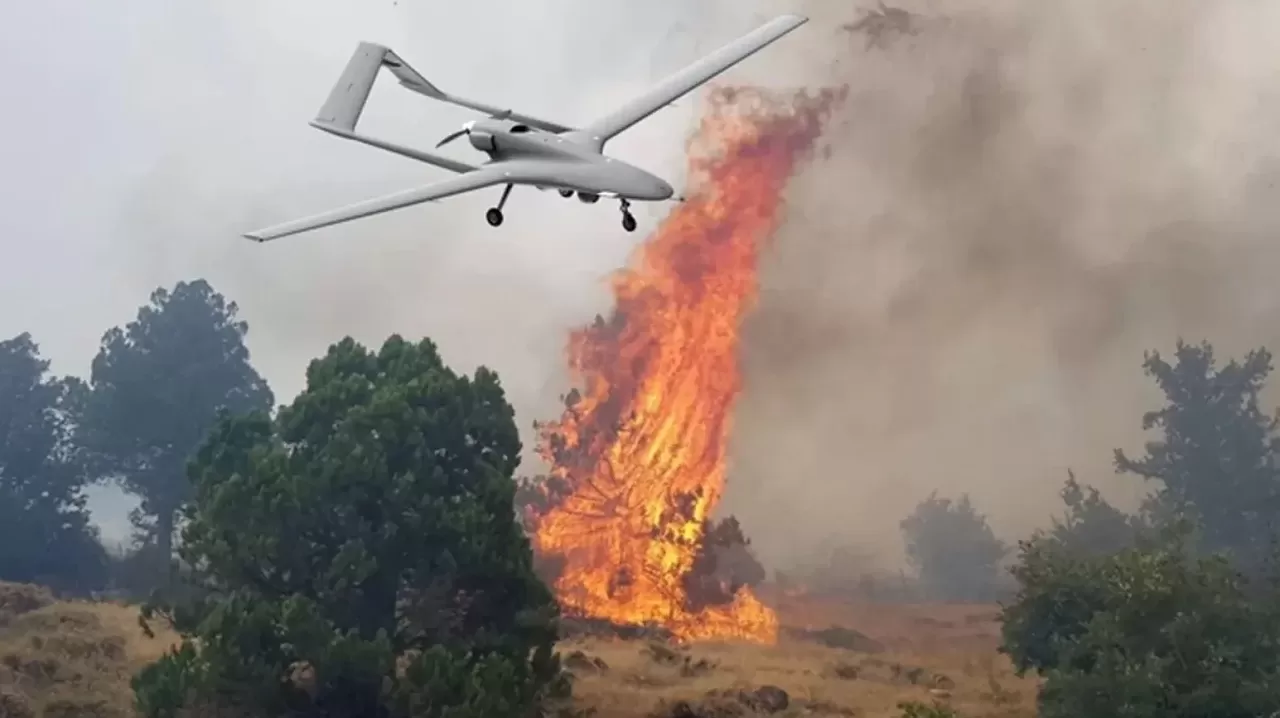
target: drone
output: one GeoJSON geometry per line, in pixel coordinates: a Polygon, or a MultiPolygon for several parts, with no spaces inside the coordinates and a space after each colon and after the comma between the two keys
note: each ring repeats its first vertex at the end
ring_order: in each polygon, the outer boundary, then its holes
{"type": "Polygon", "coordinates": [[[454,172],[456,177],[244,234],[245,239],[263,242],[492,187],[503,186],[500,201],[486,212],[486,222],[496,228],[504,223],[503,209],[515,185],[530,186],[543,191],[554,189],[566,200],[576,195],[583,204],[596,204],[602,197],[619,199],[624,231],[633,232],[638,225],[630,210],[632,201],[680,201],[668,181],[603,153],[606,142],[806,23],[807,17],[787,13],[699,59],[613,111],[582,127],[572,127],[447,93],[433,85],[388,47],[361,41],[311,126],[325,132],[454,172]],[[359,133],[355,129],[381,69],[387,68],[403,86],[426,97],[486,114],[486,118],[470,121],[437,143],[436,150],[465,135],[473,148],[488,155],[488,161],[475,165],[359,133]]]}

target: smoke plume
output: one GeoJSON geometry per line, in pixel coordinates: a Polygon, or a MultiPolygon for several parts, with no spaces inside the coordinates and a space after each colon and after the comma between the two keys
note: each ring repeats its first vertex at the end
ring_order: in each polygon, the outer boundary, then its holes
{"type": "Polygon", "coordinates": [[[851,97],[828,131],[829,154],[791,184],[788,221],[763,261],[761,296],[743,347],[746,389],[738,411],[726,510],[738,514],[765,561],[782,568],[836,545],[856,545],[895,565],[901,553],[898,521],[934,489],[947,496],[967,492],[1005,538],[1022,536],[1061,508],[1056,496],[1069,468],[1128,508],[1142,489],[1137,480],[1112,476],[1111,448],[1141,446],[1141,414],[1160,400],[1141,367],[1144,349],[1171,349],[1177,338],[1207,339],[1230,355],[1278,338],[1279,262],[1275,124],[1280,103],[1271,69],[1280,5],[1179,0],[1074,0],[1066,4],[1008,0],[900,4],[912,16],[891,13],[864,23],[849,5],[817,1],[795,4],[812,16],[806,45],[775,68],[794,82],[848,84],[851,97]]]}

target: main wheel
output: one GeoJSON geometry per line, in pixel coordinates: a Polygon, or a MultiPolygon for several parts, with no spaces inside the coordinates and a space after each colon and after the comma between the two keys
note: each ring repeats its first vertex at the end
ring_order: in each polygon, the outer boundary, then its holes
{"type": "Polygon", "coordinates": [[[569,198],[573,197],[574,193],[572,190],[562,189],[558,193],[564,198],[569,198]]]}
{"type": "Polygon", "coordinates": [[[498,227],[502,224],[504,219],[503,214],[498,208],[491,208],[486,213],[486,219],[489,224],[494,227],[498,227]]]}
{"type": "Polygon", "coordinates": [[[636,230],[637,226],[636,218],[629,213],[623,214],[622,225],[625,231],[632,232],[636,230]]]}

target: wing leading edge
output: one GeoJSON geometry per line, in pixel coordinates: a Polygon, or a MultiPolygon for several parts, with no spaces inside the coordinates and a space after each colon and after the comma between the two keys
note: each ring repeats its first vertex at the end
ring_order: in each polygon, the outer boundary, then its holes
{"type": "Polygon", "coordinates": [[[644,94],[634,99],[607,115],[585,126],[580,132],[584,139],[601,148],[607,141],[806,23],[808,18],[800,15],[789,14],[778,17],[717,50],[670,76],[644,94]]]}
{"type": "Polygon", "coordinates": [[[243,237],[258,242],[264,242],[295,234],[338,224],[453,196],[509,182],[511,178],[501,169],[496,167],[477,170],[429,185],[358,203],[334,210],[247,233],[243,237]]]}

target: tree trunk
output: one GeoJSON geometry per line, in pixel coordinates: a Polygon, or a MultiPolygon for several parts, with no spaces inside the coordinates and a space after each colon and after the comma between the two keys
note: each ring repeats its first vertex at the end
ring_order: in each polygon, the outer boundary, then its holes
{"type": "Polygon", "coordinates": [[[176,512],[172,510],[162,510],[157,514],[156,533],[156,540],[158,564],[156,568],[161,585],[167,588],[171,587],[173,582],[173,539],[175,527],[175,518],[176,512]]]}

